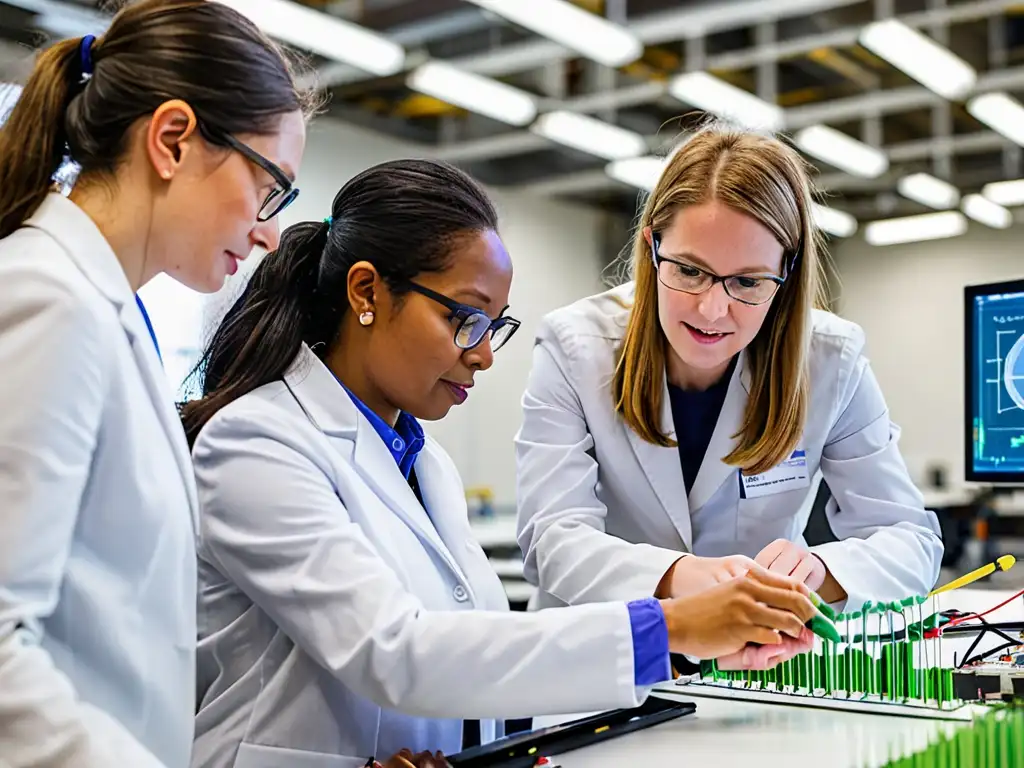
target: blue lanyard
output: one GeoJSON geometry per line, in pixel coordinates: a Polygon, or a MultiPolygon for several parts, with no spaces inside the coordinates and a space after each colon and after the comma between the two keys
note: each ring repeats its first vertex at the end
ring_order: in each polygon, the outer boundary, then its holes
{"type": "Polygon", "coordinates": [[[142,315],[152,340],[157,354],[162,364],[162,357],[154,329],[147,311],[140,297],[136,293],[136,302],[142,315]]]}

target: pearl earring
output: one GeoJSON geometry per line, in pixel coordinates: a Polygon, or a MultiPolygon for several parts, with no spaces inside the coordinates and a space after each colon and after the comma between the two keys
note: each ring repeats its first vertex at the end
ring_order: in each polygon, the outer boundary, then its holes
{"type": "Polygon", "coordinates": [[[373,322],[374,318],[374,313],[371,311],[365,311],[359,315],[359,322],[364,326],[368,326],[373,322]]]}

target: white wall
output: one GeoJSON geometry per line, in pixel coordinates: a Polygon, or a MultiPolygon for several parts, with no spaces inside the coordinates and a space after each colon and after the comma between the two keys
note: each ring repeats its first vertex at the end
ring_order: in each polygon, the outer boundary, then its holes
{"type": "Polygon", "coordinates": [[[920,484],[926,464],[937,461],[945,464],[952,482],[963,479],[964,354],[963,349],[963,286],[1024,277],[1024,226],[999,231],[974,224],[966,235],[952,239],[880,248],[867,245],[860,236],[831,247],[840,278],[839,314],[862,325],[867,335],[867,350],[894,417],[902,429],[901,446],[909,467],[920,484]]]}
{"type": "MultiPolygon", "coordinates": [[[[467,403],[455,409],[444,421],[424,426],[452,455],[467,486],[484,485],[491,487],[499,504],[514,504],[515,478],[513,438],[521,420],[520,400],[530,367],[533,334],[543,313],[602,289],[600,243],[601,215],[594,211],[501,190],[492,190],[501,215],[501,234],[512,257],[515,271],[509,314],[523,321],[517,335],[497,354],[494,368],[480,375],[467,403]]],[[[297,201],[282,215],[282,226],[302,220],[320,220],[329,214],[332,199],[345,181],[366,167],[394,158],[424,156],[422,148],[408,145],[331,120],[321,119],[313,123],[298,183],[302,191],[297,201]]],[[[219,295],[207,300],[206,320],[201,319],[203,299],[169,280],[155,281],[142,291],[175,386],[180,382],[180,373],[195,359],[205,325],[237,292],[241,280],[258,260],[251,258],[219,295]]]]}

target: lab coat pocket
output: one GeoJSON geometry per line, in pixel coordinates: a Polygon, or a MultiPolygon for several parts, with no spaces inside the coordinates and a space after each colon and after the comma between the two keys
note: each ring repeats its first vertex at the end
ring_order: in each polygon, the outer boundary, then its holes
{"type": "Polygon", "coordinates": [[[740,545],[738,551],[751,557],[756,555],[767,544],[779,538],[794,540],[800,536],[807,517],[805,509],[814,498],[807,488],[800,489],[752,499],[740,499],[739,503],[737,525],[737,534],[740,545]]]}
{"type": "Polygon", "coordinates": [[[354,757],[313,752],[309,751],[243,743],[239,747],[233,768],[364,768],[368,757],[354,757]]]}

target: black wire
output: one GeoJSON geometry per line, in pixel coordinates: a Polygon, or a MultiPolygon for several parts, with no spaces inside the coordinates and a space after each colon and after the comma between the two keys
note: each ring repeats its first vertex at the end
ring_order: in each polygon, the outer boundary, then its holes
{"type": "Polygon", "coordinates": [[[1021,644],[1020,640],[1015,640],[996,647],[984,653],[977,654],[976,656],[968,659],[962,664],[960,668],[978,662],[982,662],[988,657],[1001,651],[1017,646],[1021,644]]]}

